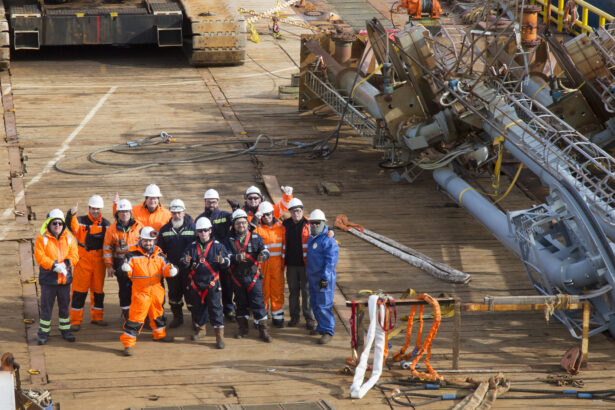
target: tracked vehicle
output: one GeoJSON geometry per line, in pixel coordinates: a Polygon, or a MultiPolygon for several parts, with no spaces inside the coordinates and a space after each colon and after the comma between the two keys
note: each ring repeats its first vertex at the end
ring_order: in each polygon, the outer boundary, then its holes
{"type": "Polygon", "coordinates": [[[36,50],[48,46],[93,45],[134,45],[153,44],[162,47],[183,47],[191,64],[195,66],[224,65],[238,65],[245,61],[245,21],[232,0],[66,0],[62,1],[44,0],[0,0],[0,67],[9,68],[11,51],[25,49],[36,50]]]}

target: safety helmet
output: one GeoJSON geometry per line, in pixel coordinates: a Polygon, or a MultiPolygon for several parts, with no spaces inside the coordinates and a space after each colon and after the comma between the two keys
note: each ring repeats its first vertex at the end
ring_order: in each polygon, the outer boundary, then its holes
{"type": "Polygon", "coordinates": [[[196,230],[207,229],[213,228],[210,220],[206,217],[201,217],[197,219],[196,224],[196,230]]]}
{"type": "Polygon", "coordinates": [[[244,197],[248,198],[248,195],[252,194],[256,194],[260,196],[261,198],[263,197],[261,192],[259,188],[255,186],[250,186],[246,191],[244,197]]]}
{"type": "Polygon", "coordinates": [[[170,203],[169,210],[172,212],[178,212],[185,211],[185,206],[184,202],[180,199],[175,199],[170,203]]]}
{"type": "Polygon", "coordinates": [[[205,191],[204,198],[205,199],[220,199],[219,194],[215,189],[207,189],[209,190],[205,191]]]}
{"type": "Polygon", "coordinates": [[[151,184],[147,186],[143,195],[146,197],[162,197],[161,191],[160,191],[159,187],[155,184],[151,184]]]}
{"type": "Polygon", "coordinates": [[[64,214],[61,210],[56,208],[50,211],[47,216],[49,220],[58,219],[62,220],[64,222],[65,219],[64,214]]]}
{"type": "Polygon", "coordinates": [[[290,210],[297,207],[303,208],[303,204],[301,200],[297,198],[292,198],[289,202],[288,209],[290,210]]]}
{"type": "Polygon", "coordinates": [[[122,199],[118,202],[117,206],[116,211],[132,211],[132,206],[129,200],[127,199],[122,199]]]}
{"type": "Polygon", "coordinates": [[[261,203],[258,208],[258,213],[263,214],[271,213],[275,211],[274,210],[273,206],[270,202],[266,201],[265,201],[261,203]]]}
{"type": "Polygon", "coordinates": [[[156,239],[158,236],[158,232],[153,228],[148,226],[143,228],[142,228],[140,232],[140,238],[143,239],[156,239]]]}
{"type": "Polygon", "coordinates": [[[323,211],[319,209],[314,209],[316,210],[312,211],[309,217],[309,220],[310,222],[315,221],[313,222],[320,221],[326,221],[326,219],[325,215],[323,211]]]}
{"type": "Polygon", "coordinates": [[[232,214],[232,220],[233,222],[238,219],[242,218],[246,218],[247,220],[248,216],[247,213],[242,209],[236,209],[232,214]]]}
{"type": "Polygon", "coordinates": [[[94,208],[98,208],[102,209],[104,206],[103,198],[101,196],[97,195],[93,195],[89,200],[88,202],[88,206],[94,208]]]}

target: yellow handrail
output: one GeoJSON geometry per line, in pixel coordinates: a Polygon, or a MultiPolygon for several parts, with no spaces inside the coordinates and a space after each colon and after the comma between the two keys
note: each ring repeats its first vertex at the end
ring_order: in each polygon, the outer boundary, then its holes
{"type": "MultiPolygon", "coordinates": [[[[593,32],[593,28],[588,25],[589,12],[598,16],[599,26],[605,27],[606,23],[615,20],[615,17],[596,7],[582,0],[573,0],[577,6],[581,6],[581,20],[577,19],[574,21],[574,25],[579,28],[580,28],[582,33],[586,33],[593,32]]],[[[531,0],[531,4],[540,4],[544,7],[542,13],[544,23],[551,21],[557,25],[558,32],[563,31],[563,20],[565,1],[563,0],[558,0],[558,4],[557,7],[551,4],[550,0],[531,0]]]]}

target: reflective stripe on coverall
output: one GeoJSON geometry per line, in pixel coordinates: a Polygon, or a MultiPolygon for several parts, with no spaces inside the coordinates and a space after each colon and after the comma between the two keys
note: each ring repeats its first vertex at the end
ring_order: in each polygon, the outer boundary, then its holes
{"type": "Polygon", "coordinates": [[[75,236],[78,242],[79,262],[75,268],[72,286],[71,308],[70,313],[71,324],[81,324],[83,317],[83,309],[88,291],[90,291],[90,307],[91,321],[99,321],[103,319],[104,311],[104,296],[103,289],[105,277],[105,267],[103,259],[103,244],[106,229],[110,226],[109,221],[101,217],[94,221],[89,214],[77,217],[68,210],[66,220],[66,225],[75,236]]]}
{"type": "Polygon", "coordinates": [[[284,312],[283,308],[284,302],[284,284],[285,286],[284,274],[285,264],[284,266],[283,244],[285,233],[284,225],[278,220],[274,219],[271,227],[264,224],[259,224],[254,232],[258,233],[261,237],[270,254],[270,258],[261,264],[261,270],[263,277],[263,281],[262,285],[265,305],[265,311],[271,310],[273,320],[284,320],[284,312]]]}
{"type": "Polygon", "coordinates": [[[319,235],[310,237],[308,244],[306,263],[306,271],[308,279],[311,304],[315,317],[318,323],[317,331],[334,335],[335,319],[332,311],[333,303],[333,298],[336,280],[336,275],[335,266],[337,265],[339,249],[336,239],[327,237],[328,227],[325,227],[319,235]],[[328,280],[328,286],[324,289],[320,289],[320,280],[328,280]]]}
{"type": "Polygon", "coordinates": [[[76,240],[64,229],[58,239],[47,230],[36,238],[34,256],[39,268],[39,283],[41,287],[41,306],[38,335],[42,339],[46,339],[51,329],[51,317],[54,300],[57,296],[58,301],[59,329],[62,333],[70,331],[69,307],[70,303],[70,285],[72,281],[72,269],[77,263],[79,258],[76,240]],[[55,265],[62,262],[66,264],[68,273],[66,277],[53,271],[55,265]]]}
{"type": "Polygon", "coordinates": [[[106,268],[110,267],[114,269],[116,278],[118,283],[120,306],[122,310],[130,309],[131,291],[132,284],[126,273],[120,269],[123,262],[124,256],[128,253],[130,249],[138,244],[140,231],[144,226],[137,221],[131,218],[131,226],[124,227],[116,222],[109,227],[106,232],[103,247],[103,257],[106,268]]]}
{"type": "Polygon", "coordinates": [[[166,319],[164,315],[163,303],[165,296],[165,291],[161,284],[162,276],[168,277],[171,266],[166,260],[160,249],[156,246],[150,256],[139,245],[127,254],[127,262],[131,269],[127,276],[132,280],[132,297],[129,317],[124,326],[124,333],[119,337],[125,347],[135,347],[136,339],[142,328],[145,318],[149,315],[152,332],[154,339],[163,339],[166,335],[166,319]]]}

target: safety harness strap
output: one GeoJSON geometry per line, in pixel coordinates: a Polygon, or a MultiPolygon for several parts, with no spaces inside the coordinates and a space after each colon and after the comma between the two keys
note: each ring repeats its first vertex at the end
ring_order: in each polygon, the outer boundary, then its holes
{"type": "Polygon", "coordinates": [[[207,288],[201,291],[198,287],[194,281],[194,275],[197,269],[193,269],[190,273],[189,276],[191,280],[191,285],[193,288],[201,298],[201,303],[204,303],[206,297],[209,291],[219,280],[219,275],[211,266],[207,261],[206,258],[214,241],[212,239],[203,252],[201,245],[197,243],[197,252],[199,259],[199,263],[202,263],[206,268],[214,277],[207,288]]]}

